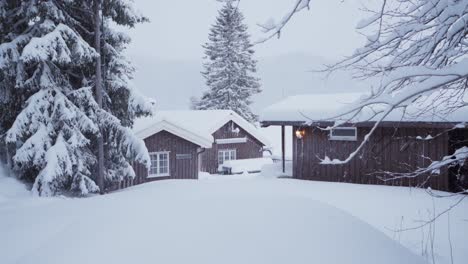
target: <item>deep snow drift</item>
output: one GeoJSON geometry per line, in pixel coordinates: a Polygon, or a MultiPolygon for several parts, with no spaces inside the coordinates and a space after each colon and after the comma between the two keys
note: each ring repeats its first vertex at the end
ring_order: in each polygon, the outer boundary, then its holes
{"type": "MultiPolygon", "coordinates": [[[[0,263],[68,263],[217,263],[322,263],[357,263],[361,264],[388,263],[424,263],[424,259],[418,255],[417,242],[412,252],[382,232],[387,228],[393,228],[400,207],[401,213],[408,216],[405,222],[414,220],[415,210],[424,210],[425,203],[428,199],[422,191],[388,187],[306,182],[297,180],[252,178],[245,181],[230,177],[213,180],[185,181],[163,181],[138,186],[113,194],[85,199],[51,198],[35,199],[26,192],[10,199],[6,196],[0,206],[0,263]]],[[[454,253],[458,257],[466,256],[466,243],[458,244],[467,230],[466,223],[459,223],[467,214],[468,203],[464,203],[452,213],[454,253]]],[[[400,241],[405,245],[405,235],[401,235],[400,241]]],[[[18,185],[9,180],[6,185],[18,185]]],[[[8,181],[1,179],[2,184],[8,181]]]]}
{"type": "MultiPolygon", "coordinates": [[[[2,167],[2,165],[0,162],[0,208],[2,208],[6,205],[14,203],[22,200],[26,197],[31,197],[31,193],[27,189],[25,185],[21,183],[13,177],[8,177],[8,171],[2,167]]],[[[0,219],[2,218],[0,214],[0,219]]]]}

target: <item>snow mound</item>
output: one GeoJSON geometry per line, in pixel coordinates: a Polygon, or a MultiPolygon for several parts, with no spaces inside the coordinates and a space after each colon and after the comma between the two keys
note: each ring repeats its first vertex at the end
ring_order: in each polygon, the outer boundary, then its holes
{"type": "Polygon", "coordinates": [[[292,161],[286,161],[285,164],[285,171],[283,174],[282,169],[282,162],[279,162],[271,164],[267,164],[262,167],[261,171],[260,176],[264,178],[271,178],[288,177],[292,177],[292,161]]]}
{"type": "Polygon", "coordinates": [[[225,169],[230,169],[231,174],[248,173],[252,173],[259,172],[261,171],[263,166],[268,164],[272,164],[273,162],[274,161],[270,158],[256,158],[252,159],[248,159],[230,160],[226,161],[221,165],[219,165],[218,171],[222,171],[225,169]]]}
{"type": "Polygon", "coordinates": [[[269,264],[334,263],[384,264],[425,263],[422,259],[368,224],[337,208],[292,192],[283,192],[285,181],[276,180],[266,181],[248,181],[223,180],[219,181],[171,181],[157,182],[134,187],[124,192],[86,199],[65,199],[53,198],[44,203],[39,201],[35,206],[0,208],[0,232],[4,239],[0,239],[0,263],[34,263],[61,264],[88,263],[140,263],[194,263],[215,264],[244,263],[269,264]]]}

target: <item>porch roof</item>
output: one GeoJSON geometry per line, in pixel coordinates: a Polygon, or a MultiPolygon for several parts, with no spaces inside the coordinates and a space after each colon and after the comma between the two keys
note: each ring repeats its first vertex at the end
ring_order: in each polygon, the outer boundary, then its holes
{"type": "MultiPolygon", "coordinates": [[[[290,126],[330,126],[336,123],[343,123],[355,126],[372,126],[381,117],[382,105],[375,105],[371,107],[365,107],[360,113],[350,112],[352,106],[358,103],[366,97],[361,93],[335,93],[333,94],[309,94],[290,96],[283,100],[264,109],[260,117],[262,126],[283,125],[290,126]]],[[[457,102],[442,102],[434,95],[428,95],[420,98],[406,108],[399,108],[394,110],[382,121],[381,126],[420,127],[452,127],[456,124],[468,122],[468,107],[457,107],[457,102]]]]}

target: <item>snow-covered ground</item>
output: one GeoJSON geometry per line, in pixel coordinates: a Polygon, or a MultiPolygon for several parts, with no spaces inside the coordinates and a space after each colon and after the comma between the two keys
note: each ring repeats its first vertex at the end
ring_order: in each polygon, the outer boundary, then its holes
{"type": "MultiPolygon", "coordinates": [[[[26,197],[31,197],[31,193],[28,191],[26,186],[14,178],[12,177],[8,177],[8,172],[3,168],[0,162],[0,208],[4,208],[4,206],[22,200],[26,197]]],[[[0,219],[2,218],[0,214],[0,219]]]]}
{"type": "MultiPolygon", "coordinates": [[[[402,233],[393,233],[391,229],[410,226],[427,216],[427,211],[433,207],[433,200],[421,190],[380,186],[369,186],[266,178],[256,175],[249,175],[248,180],[242,175],[216,178],[208,177],[198,181],[185,180],[156,182],[134,187],[112,194],[84,199],[56,198],[33,198],[17,181],[0,176],[0,263],[48,263],[114,263],[269,263],[357,263],[361,264],[388,263],[424,263],[421,253],[421,243],[427,244],[427,231],[419,230],[402,233]]],[[[468,202],[464,201],[450,213],[451,223],[451,236],[455,263],[464,263],[468,257],[468,202]]],[[[435,257],[438,263],[450,263],[446,217],[442,217],[436,227],[435,257]]],[[[436,210],[441,210],[456,201],[456,197],[434,200],[436,210]]]]}

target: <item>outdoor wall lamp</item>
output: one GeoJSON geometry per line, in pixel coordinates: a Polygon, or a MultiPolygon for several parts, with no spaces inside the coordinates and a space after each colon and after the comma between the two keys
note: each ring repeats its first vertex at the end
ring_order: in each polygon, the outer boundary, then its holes
{"type": "Polygon", "coordinates": [[[295,131],[295,135],[298,139],[302,139],[305,135],[305,129],[298,129],[295,131]]]}

